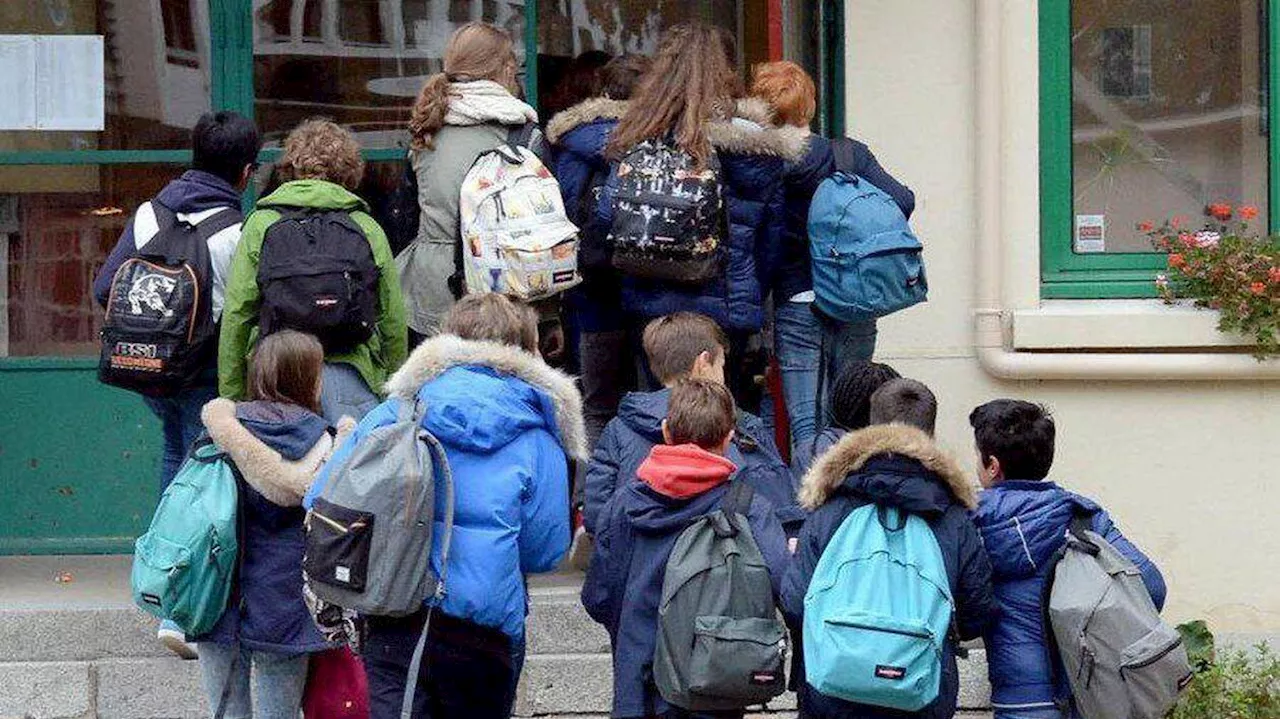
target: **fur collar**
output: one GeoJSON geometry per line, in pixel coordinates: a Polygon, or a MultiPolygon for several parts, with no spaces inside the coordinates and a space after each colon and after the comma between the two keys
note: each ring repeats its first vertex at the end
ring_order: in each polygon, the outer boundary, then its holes
{"type": "Polygon", "coordinates": [[[825,502],[845,480],[847,476],[863,467],[873,456],[893,453],[915,459],[942,478],[958,501],[969,510],[977,506],[976,491],[966,474],[952,457],[939,448],[930,436],[918,428],[897,423],[874,426],[847,434],[816,461],[804,477],[799,494],[799,503],[808,510],[815,510],[825,502]]]}
{"type": "Polygon", "coordinates": [[[426,340],[414,350],[401,368],[387,381],[385,388],[388,395],[404,399],[414,399],[422,385],[454,366],[480,365],[514,376],[546,393],[552,399],[561,441],[567,453],[575,459],[586,460],[588,452],[581,396],[572,378],[552,368],[539,358],[518,348],[493,342],[466,340],[453,335],[441,334],[426,340]]]}
{"type": "Polygon", "coordinates": [[[338,423],[336,438],[325,434],[305,457],[297,461],[289,461],[258,439],[237,420],[236,403],[220,397],[205,405],[201,414],[205,426],[214,442],[229,455],[247,482],[273,504],[287,507],[300,506],[302,499],[315,477],[316,473],[332,452],[355,429],[355,420],[345,416],[338,423]]]}
{"type": "Polygon", "coordinates": [[[741,123],[735,123],[731,120],[711,122],[708,126],[708,136],[713,146],[718,150],[732,154],[747,155],[761,155],[778,157],[789,162],[796,162],[803,158],[808,150],[809,132],[803,128],[791,126],[777,127],[772,126],[772,114],[766,103],[756,98],[747,98],[738,100],[734,117],[757,124],[759,128],[744,127],[741,123]]]}
{"type": "Polygon", "coordinates": [[[555,115],[546,126],[546,137],[551,144],[557,144],[563,136],[580,126],[598,120],[619,120],[625,113],[628,102],[601,97],[586,100],[555,115]]]}

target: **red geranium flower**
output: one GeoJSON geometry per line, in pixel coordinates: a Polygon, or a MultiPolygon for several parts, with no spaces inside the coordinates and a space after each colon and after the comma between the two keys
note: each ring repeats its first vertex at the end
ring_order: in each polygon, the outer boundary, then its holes
{"type": "Polygon", "coordinates": [[[1249,221],[1253,220],[1258,216],[1259,212],[1255,206],[1247,205],[1239,207],[1239,214],[1242,220],[1249,221]]]}
{"type": "Polygon", "coordinates": [[[1146,233],[1154,231],[1154,226],[1153,222],[1149,221],[1144,221],[1139,224],[1138,229],[1142,232],[1146,233]]]}
{"type": "Polygon", "coordinates": [[[1268,280],[1273,284],[1280,284],[1280,267],[1273,267],[1269,269],[1268,276],[1268,280]]]}
{"type": "Polygon", "coordinates": [[[1260,282],[1253,282],[1250,286],[1250,291],[1255,295],[1261,296],[1265,294],[1267,289],[1266,283],[1260,282]]]}
{"type": "Polygon", "coordinates": [[[1186,265],[1186,261],[1182,254],[1178,253],[1174,253],[1169,256],[1168,261],[1169,266],[1175,268],[1181,268],[1186,265]]]}
{"type": "Polygon", "coordinates": [[[1233,212],[1231,205],[1226,203],[1216,203],[1208,206],[1206,210],[1207,214],[1221,221],[1226,221],[1230,220],[1233,212]]]}

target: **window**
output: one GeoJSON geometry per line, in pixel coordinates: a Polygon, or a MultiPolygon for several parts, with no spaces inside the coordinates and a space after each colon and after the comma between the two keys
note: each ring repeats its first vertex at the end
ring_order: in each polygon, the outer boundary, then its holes
{"type": "Polygon", "coordinates": [[[1270,216],[1271,117],[1271,0],[1202,0],[1173,3],[1157,0],[1041,0],[1042,297],[1051,298],[1141,297],[1154,295],[1152,276],[1166,264],[1137,225],[1177,217],[1198,224],[1207,203],[1254,204],[1266,218],[1270,216]]]}

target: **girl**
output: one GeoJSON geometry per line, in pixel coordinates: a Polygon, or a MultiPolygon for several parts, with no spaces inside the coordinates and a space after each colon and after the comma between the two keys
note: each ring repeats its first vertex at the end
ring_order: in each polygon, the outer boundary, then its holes
{"type": "Polygon", "coordinates": [[[344,417],[335,433],[319,413],[324,352],[316,338],[287,329],[263,338],[250,357],[247,384],[248,401],[240,404],[219,398],[206,405],[201,416],[212,440],[228,453],[245,480],[241,486],[241,560],[228,609],[209,634],[198,638],[199,660],[210,707],[216,707],[226,692],[226,719],[297,719],[307,675],[309,654],[331,648],[317,630],[303,601],[302,564],[305,539],[301,498],[337,444],[354,428],[353,420],[344,417]],[[250,696],[251,667],[255,683],[250,696]]]}
{"type": "MultiPolygon", "coordinates": [[[[397,257],[413,343],[438,332],[443,316],[461,292],[459,232],[460,189],[466,174],[481,154],[511,140],[512,133],[537,120],[536,110],[515,96],[520,91],[516,80],[517,62],[509,32],[483,22],[471,22],[454,32],[443,57],[443,72],[431,76],[424,85],[413,108],[409,127],[411,142],[409,157],[419,188],[420,221],[417,239],[397,257]]],[[[543,137],[535,128],[528,145],[535,154],[542,154],[543,137]]]]}

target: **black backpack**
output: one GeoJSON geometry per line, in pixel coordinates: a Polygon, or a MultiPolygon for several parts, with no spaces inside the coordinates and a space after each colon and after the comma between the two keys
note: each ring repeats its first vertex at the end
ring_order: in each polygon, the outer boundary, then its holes
{"type": "Polygon", "coordinates": [[[378,317],[378,288],[380,273],[365,234],[346,211],[299,208],[281,208],[280,219],[266,230],[260,255],[257,280],[262,297],[259,319],[261,337],[285,329],[297,330],[317,336],[327,354],[346,352],[367,341],[373,334],[378,317]]]}
{"type": "Polygon", "coordinates": [[[617,183],[612,201],[613,219],[608,238],[613,251],[612,264],[625,274],[642,278],[689,283],[702,283],[720,275],[726,229],[720,162],[713,152],[705,168],[695,172],[695,159],[669,139],[652,139],[641,142],[623,156],[616,169],[617,183]]]}
{"type": "Polygon", "coordinates": [[[157,201],[151,201],[159,232],[134,256],[126,260],[113,275],[101,336],[99,381],[150,396],[171,396],[194,385],[215,362],[219,330],[212,317],[212,266],[208,244],[209,238],[244,219],[237,209],[227,208],[193,225],[180,220],[174,212],[157,201]]]}

